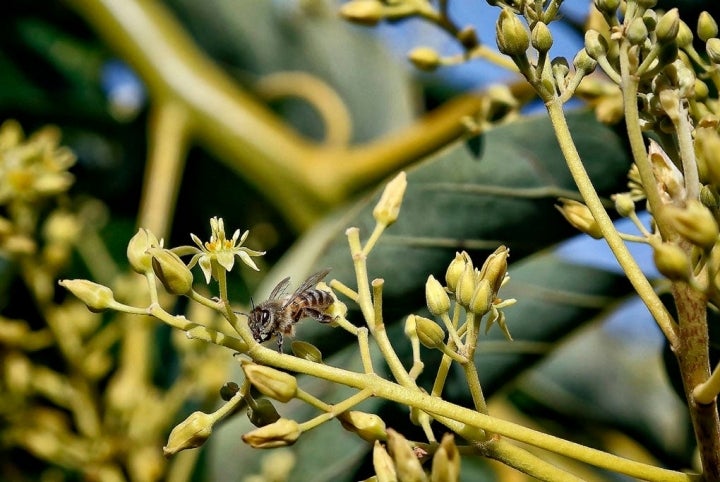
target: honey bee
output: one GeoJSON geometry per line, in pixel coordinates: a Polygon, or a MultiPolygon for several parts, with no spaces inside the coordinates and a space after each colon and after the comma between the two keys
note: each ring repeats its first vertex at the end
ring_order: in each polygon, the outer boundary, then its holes
{"type": "Polygon", "coordinates": [[[283,340],[284,335],[294,335],[295,324],[304,318],[311,318],[322,323],[329,323],[335,319],[324,311],[335,301],[330,293],[315,288],[316,284],[323,280],[330,270],[324,269],[307,278],[291,295],[284,295],[291,277],[285,278],[276,285],[267,300],[254,307],[248,315],[248,324],[255,340],[262,343],[276,336],[277,338],[278,350],[282,352],[283,340]]]}

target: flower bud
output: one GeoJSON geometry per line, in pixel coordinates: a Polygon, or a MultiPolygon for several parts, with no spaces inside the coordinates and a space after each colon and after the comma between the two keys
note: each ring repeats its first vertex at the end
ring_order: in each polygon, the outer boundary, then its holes
{"type": "Polygon", "coordinates": [[[615,208],[618,213],[621,217],[627,217],[635,212],[635,205],[633,200],[629,193],[619,193],[611,196],[615,204],[615,208]]]}
{"type": "Polygon", "coordinates": [[[531,32],[531,45],[540,53],[545,53],[549,51],[553,43],[553,38],[548,26],[544,23],[540,21],[536,23],[531,32]]]}
{"type": "Polygon", "coordinates": [[[191,291],[192,287],[193,277],[191,271],[179,257],[170,250],[154,247],[147,250],[152,258],[151,263],[156,276],[170,294],[180,295],[185,294],[191,291]]]}
{"type": "Polygon", "coordinates": [[[603,236],[598,224],[587,206],[577,201],[560,197],[561,206],[555,206],[558,210],[572,226],[582,232],[587,234],[596,239],[601,239],[603,236]]]}
{"type": "Polygon", "coordinates": [[[582,48],[576,55],[573,60],[573,65],[577,70],[582,71],[588,74],[594,71],[597,65],[597,61],[590,56],[585,48],[582,48]]]}
{"type": "Polygon", "coordinates": [[[478,283],[468,308],[471,312],[479,315],[483,315],[489,311],[494,297],[494,292],[488,279],[481,279],[478,283]]]}
{"type": "Polygon", "coordinates": [[[617,10],[620,5],[620,0],[594,0],[595,7],[602,12],[611,15],[615,15],[615,11],[617,10]]]}
{"type": "Polygon", "coordinates": [[[397,472],[398,480],[406,481],[422,481],[426,480],[426,476],[418,459],[411,447],[406,438],[396,431],[388,428],[388,448],[397,472]]]}
{"type": "Polygon", "coordinates": [[[373,465],[377,478],[377,482],[397,482],[398,479],[394,464],[392,459],[384,447],[379,441],[375,441],[373,451],[373,465]]]}
{"type": "Polygon", "coordinates": [[[676,38],[676,43],[679,48],[685,48],[691,46],[693,41],[693,35],[691,30],[687,24],[680,19],[678,32],[676,38]]]}
{"type": "Polygon", "coordinates": [[[471,264],[466,264],[463,272],[458,281],[455,293],[457,302],[462,306],[467,307],[471,300],[475,290],[475,280],[474,271],[471,264]]]}
{"type": "Polygon", "coordinates": [[[403,198],[407,186],[406,173],[401,171],[395,178],[388,183],[383,192],[380,199],[375,207],[373,211],[373,216],[378,223],[388,226],[396,221],[400,210],[403,198]]]}
{"type": "Polygon", "coordinates": [[[144,274],[152,269],[152,256],[146,251],[150,248],[160,246],[157,238],[149,230],[141,228],[130,240],[127,247],[127,255],[131,268],[139,274],[144,274]]]}
{"type": "Polygon", "coordinates": [[[485,279],[489,281],[494,294],[498,293],[506,274],[508,265],[507,260],[509,256],[509,250],[506,246],[501,245],[487,258],[482,267],[479,274],[481,279],[485,279]]]}
{"type": "Polygon", "coordinates": [[[700,191],[700,200],[702,204],[712,210],[717,210],[720,206],[720,199],[718,199],[718,192],[712,187],[708,185],[703,185],[700,191]]]}
{"type": "Polygon", "coordinates": [[[87,306],[90,311],[95,312],[101,312],[110,308],[115,302],[112,290],[108,287],[86,280],[76,279],[74,280],[62,280],[58,283],[67,289],[87,306]]]}
{"type": "Polygon", "coordinates": [[[629,42],[633,45],[640,45],[644,43],[648,38],[648,31],[646,26],[642,18],[636,17],[630,24],[626,31],[626,35],[629,42]]]}
{"type": "Polygon", "coordinates": [[[655,31],[656,37],[659,43],[663,44],[673,42],[677,37],[680,26],[680,20],[678,8],[674,8],[665,12],[659,20],[655,31]]]}
{"type": "Polygon", "coordinates": [[[167,445],[163,447],[163,452],[166,457],[173,455],[181,450],[196,448],[204,444],[211,434],[214,422],[213,417],[200,411],[194,412],[172,430],[169,436],[167,445]]]}
{"type": "Polygon", "coordinates": [[[461,253],[456,252],[456,255],[452,262],[450,263],[446,272],[445,278],[448,289],[452,292],[455,292],[459,280],[465,268],[466,263],[468,262],[472,263],[465,251],[461,253]]]}
{"type": "Polygon", "coordinates": [[[433,315],[438,316],[448,312],[450,307],[450,302],[448,294],[437,279],[436,281],[433,275],[429,276],[425,286],[425,290],[426,302],[429,310],[433,315]]]}
{"type": "Polygon", "coordinates": [[[529,47],[530,41],[529,37],[522,23],[510,8],[503,8],[496,24],[496,40],[498,48],[502,54],[513,56],[521,56],[525,54],[529,47]]]}
{"type": "Polygon", "coordinates": [[[370,442],[378,440],[385,440],[387,435],[385,422],[378,415],[357,411],[348,411],[339,415],[338,418],[344,429],[357,434],[364,440],[370,442]]]}
{"type": "Polygon", "coordinates": [[[716,64],[720,64],[720,38],[709,38],[706,43],[706,51],[711,62],[716,64]]]}
{"type": "Polygon", "coordinates": [[[656,266],[659,272],[672,281],[687,281],[691,273],[691,264],[688,256],[681,248],[674,244],[668,243],[657,243],[653,248],[653,258],[656,266]]]}
{"type": "Polygon", "coordinates": [[[247,378],[255,387],[259,391],[264,395],[278,401],[285,403],[293,399],[297,392],[297,381],[295,377],[287,373],[269,367],[248,362],[242,362],[242,368],[247,378]]]}
{"type": "Polygon", "coordinates": [[[718,35],[718,25],[714,18],[706,11],[703,11],[699,16],[697,26],[697,32],[700,39],[704,42],[706,42],[710,39],[718,35]]]}
{"type": "Polygon", "coordinates": [[[585,50],[592,59],[597,60],[600,58],[605,56],[607,52],[607,43],[604,37],[597,31],[593,29],[586,31],[584,39],[585,41],[585,50]]]}
{"type": "Polygon", "coordinates": [[[467,50],[471,50],[477,47],[479,43],[475,27],[471,26],[466,26],[457,33],[456,37],[463,47],[467,50]]]}
{"type": "Polygon", "coordinates": [[[262,427],[276,422],[281,418],[271,401],[265,398],[257,400],[249,399],[247,414],[248,418],[253,425],[257,427],[262,427]]]}
{"type": "Polygon", "coordinates": [[[317,363],[323,363],[322,354],[320,350],[312,344],[300,340],[296,340],[291,343],[291,350],[296,357],[317,363]]]}
{"type": "Polygon", "coordinates": [[[377,0],[353,0],[342,5],[339,11],[341,17],[351,22],[368,26],[376,25],[384,17],[383,12],[383,6],[381,2],[377,0]]]}
{"type": "Polygon", "coordinates": [[[437,51],[429,47],[420,46],[415,48],[408,54],[408,58],[416,68],[426,71],[435,71],[441,64],[441,58],[437,51]]]}
{"type": "Polygon", "coordinates": [[[441,442],[433,458],[430,479],[431,482],[454,482],[460,480],[460,466],[461,458],[452,434],[446,433],[443,437],[441,442]]]}
{"type": "Polygon", "coordinates": [[[242,440],[253,448],[272,448],[286,446],[294,444],[302,433],[299,424],[294,420],[282,418],[271,424],[256,429],[243,435],[242,440]]]}
{"type": "Polygon", "coordinates": [[[221,387],[220,392],[220,396],[222,400],[227,401],[231,399],[236,395],[239,390],[239,386],[234,382],[227,382],[221,387]]]}
{"type": "Polygon", "coordinates": [[[421,316],[415,316],[416,332],[419,340],[421,344],[429,348],[440,348],[444,343],[445,337],[445,333],[442,327],[441,327],[432,320],[421,316]]]}
{"type": "Polygon", "coordinates": [[[713,215],[710,210],[697,200],[689,200],[685,208],[673,206],[665,206],[662,212],[662,219],[666,221],[683,237],[692,243],[704,249],[708,250],[713,247],[717,240],[719,232],[718,226],[713,215]]]}

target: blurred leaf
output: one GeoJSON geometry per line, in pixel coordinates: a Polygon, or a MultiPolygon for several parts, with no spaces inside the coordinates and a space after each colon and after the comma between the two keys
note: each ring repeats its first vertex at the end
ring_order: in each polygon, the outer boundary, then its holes
{"type": "MultiPolygon", "coordinates": [[[[402,67],[387,52],[384,46],[368,32],[350,27],[338,17],[332,6],[324,2],[238,2],[234,0],[173,0],[169,3],[176,9],[200,44],[217,59],[241,70],[252,84],[261,76],[278,72],[301,71],[315,75],[335,89],[346,104],[352,116],[354,143],[369,140],[407,123],[412,119],[413,103],[409,80],[402,67]]],[[[302,133],[316,137],[321,137],[314,118],[309,116],[307,107],[294,102],[281,113],[302,133]]]]}
{"type": "MultiPolygon", "coordinates": [[[[512,399],[520,400],[524,409],[534,420],[553,419],[552,428],[563,431],[559,435],[583,443],[598,446],[611,440],[603,436],[605,428],[612,427],[625,433],[637,440],[665,464],[677,468],[686,468],[690,465],[695,444],[686,407],[668,385],[659,346],[609,330],[598,324],[572,338],[534,370],[522,379],[512,399]]],[[[605,446],[605,450],[613,450],[613,446],[605,446]]],[[[628,324],[637,320],[627,319],[628,324]]]]}

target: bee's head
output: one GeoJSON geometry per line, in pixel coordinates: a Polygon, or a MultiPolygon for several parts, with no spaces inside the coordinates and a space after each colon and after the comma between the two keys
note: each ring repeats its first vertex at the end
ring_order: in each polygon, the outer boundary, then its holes
{"type": "Polygon", "coordinates": [[[255,340],[261,343],[270,339],[273,334],[273,315],[271,311],[261,306],[253,308],[248,317],[248,325],[255,340]]]}

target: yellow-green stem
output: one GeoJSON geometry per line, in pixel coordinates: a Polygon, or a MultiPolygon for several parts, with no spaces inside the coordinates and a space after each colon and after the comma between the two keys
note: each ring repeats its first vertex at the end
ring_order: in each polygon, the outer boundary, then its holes
{"type": "MultiPolygon", "coordinates": [[[[645,304],[658,325],[672,346],[677,344],[677,336],[675,323],[648,280],[632,256],[615,228],[598,195],[587,173],[574,143],[562,109],[562,104],[556,100],[545,104],[560,146],[571,174],[585,202],[599,226],[604,238],[638,294],[645,304]]],[[[647,157],[643,147],[643,156],[647,157]]]]}

